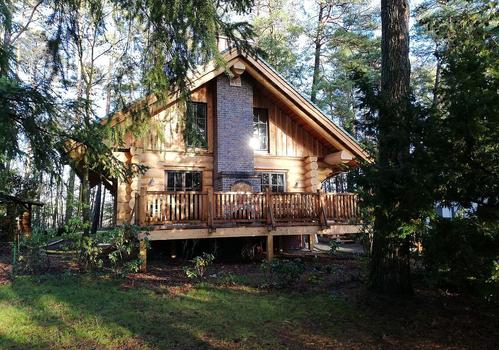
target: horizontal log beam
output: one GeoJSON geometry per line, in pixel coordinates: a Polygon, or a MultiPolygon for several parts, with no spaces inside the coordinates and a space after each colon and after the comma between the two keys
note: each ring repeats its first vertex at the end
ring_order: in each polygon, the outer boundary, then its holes
{"type": "Polygon", "coordinates": [[[331,227],[324,230],[318,225],[292,226],[278,226],[273,230],[269,232],[267,226],[255,227],[241,227],[219,228],[210,233],[208,228],[188,229],[153,230],[148,233],[148,239],[152,241],[188,239],[217,238],[255,237],[260,236],[280,236],[307,235],[324,234],[331,235],[360,232],[361,225],[338,225],[329,226],[331,227]]]}
{"type": "Polygon", "coordinates": [[[347,163],[353,160],[355,158],[354,157],[350,152],[346,150],[341,151],[329,154],[324,157],[324,162],[330,165],[335,165],[347,163]]]}

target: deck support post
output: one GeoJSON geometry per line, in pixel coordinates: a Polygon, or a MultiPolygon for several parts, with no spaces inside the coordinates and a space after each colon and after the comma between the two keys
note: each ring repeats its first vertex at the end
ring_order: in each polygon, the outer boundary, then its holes
{"type": "Polygon", "coordinates": [[[146,223],[147,209],[147,187],[143,185],[140,189],[139,206],[137,214],[138,214],[138,221],[139,225],[143,225],[146,223]]]}
{"type": "Polygon", "coordinates": [[[309,249],[312,253],[313,251],[315,246],[315,242],[317,235],[315,234],[310,234],[309,237],[309,249]]]}
{"type": "Polygon", "coordinates": [[[147,248],[146,241],[143,239],[141,239],[139,245],[140,243],[139,250],[139,257],[141,260],[140,271],[142,272],[146,272],[147,268],[147,248]]]}
{"type": "Polygon", "coordinates": [[[273,259],[274,255],[273,236],[269,234],[267,237],[266,255],[267,261],[271,261],[273,259]]]}

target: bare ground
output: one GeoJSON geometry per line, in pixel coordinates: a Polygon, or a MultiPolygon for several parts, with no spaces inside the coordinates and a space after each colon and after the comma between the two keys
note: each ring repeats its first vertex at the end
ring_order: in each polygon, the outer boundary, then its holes
{"type": "MultiPolygon", "coordinates": [[[[366,260],[343,258],[338,259],[323,255],[318,257],[306,257],[306,271],[291,291],[306,295],[328,292],[333,294],[346,305],[345,314],[331,314],[329,319],[318,323],[313,320],[302,325],[298,331],[295,325],[288,324],[273,325],[283,347],[295,349],[499,349],[499,311],[497,307],[469,296],[450,293],[443,290],[427,288],[416,282],[414,297],[380,296],[367,291],[365,287],[366,271],[366,260]],[[341,324],[341,334],[330,334],[331,324],[341,324]]],[[[183,270],[183,264],[155,263],[150,266],[148,273],[133,274],[129,276],[123,287],[143,286],[154,289],[160,286],[167,289],[173,296],[179,293],[184,293],[194,287],[195,283],[187,278],[183,270]]],[[[235,289],[247,287],[260,288],[262,284],[262,274],[257,264],[216,264],[209,269],[205,282],[235,289]]],[[[235,345],[227,347],[233,349],[239,348],[235,345]]],[[[270,294],[276,291],[265,290],[270,294]]]]}

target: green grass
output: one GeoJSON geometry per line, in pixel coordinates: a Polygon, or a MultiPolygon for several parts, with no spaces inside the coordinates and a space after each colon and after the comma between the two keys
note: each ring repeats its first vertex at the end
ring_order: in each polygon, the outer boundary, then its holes
{"type": "Polygon", "coordinates": [[[127,349],[184,348],[267,348],[291,347],[300,348],[307,334],[316,333],[320,327],[325,333],[315,334],[319,339],[337,331],[334,322],[326,322],[332,314],[346,314],[345,306],[338,302],[330,294],[304,295],[289,293],[268,293],[249,288],[232,289],[202,284],[186,292],[172,296],[166,289],[122,288],[122,281],[83,277],[21,277],[10,285],[0,286],[0,349],[127,349]],[[290,339],[289,334],[298,334],[290,339]]]}
{"type": "Polygon", "coordinates": [[[343,297],[334,297],[338,290],[324,288],[322,292],[300,294],[292,291],[263,291],[235,283],[244,276],[233,275],[230,279],[231,288],[204,283],[190,288],[180,285],[172,287],[158,286],[147,288],[124,286],[125,281],[87,275],[79,276],[63,275],[18,278],[12,284],[0,286],[0,349],[231,349],[481,349],[497,349],[499,334],[495,309],[489,305],[473,304],[466,298],[462,301],[446,295],[422,294],[413,298],[382,297],[362,292],[362,285],[354,285],[343,291],[343,297]],[[358,297],[352,297],[356,292],[360,293],[358,297]]]}

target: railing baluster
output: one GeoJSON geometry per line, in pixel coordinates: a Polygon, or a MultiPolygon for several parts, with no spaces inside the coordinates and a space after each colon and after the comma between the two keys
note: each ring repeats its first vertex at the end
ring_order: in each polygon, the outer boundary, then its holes
{"type": "Polygon", "coordinates": [[[235,223],[265,223],[269,225],[269,220],[275,220],[279,222],[319,222],[323,224],[329,221],[342,222],[356,222],[360,213],[356,194],[346,193],[294,193],[290,192],[280,193],[246,193],[224,192],[196,192],[192,191],[174,192],[151,191],[141,188],[141,193],[137,197],[138,202],[135,214],[138,224],[161,224],[198,223],[203,222],[212,228],[214,220],[218,223],[226,222],[235,223]],[[273,218],[268,218],[271,211],[273,218]]]}

